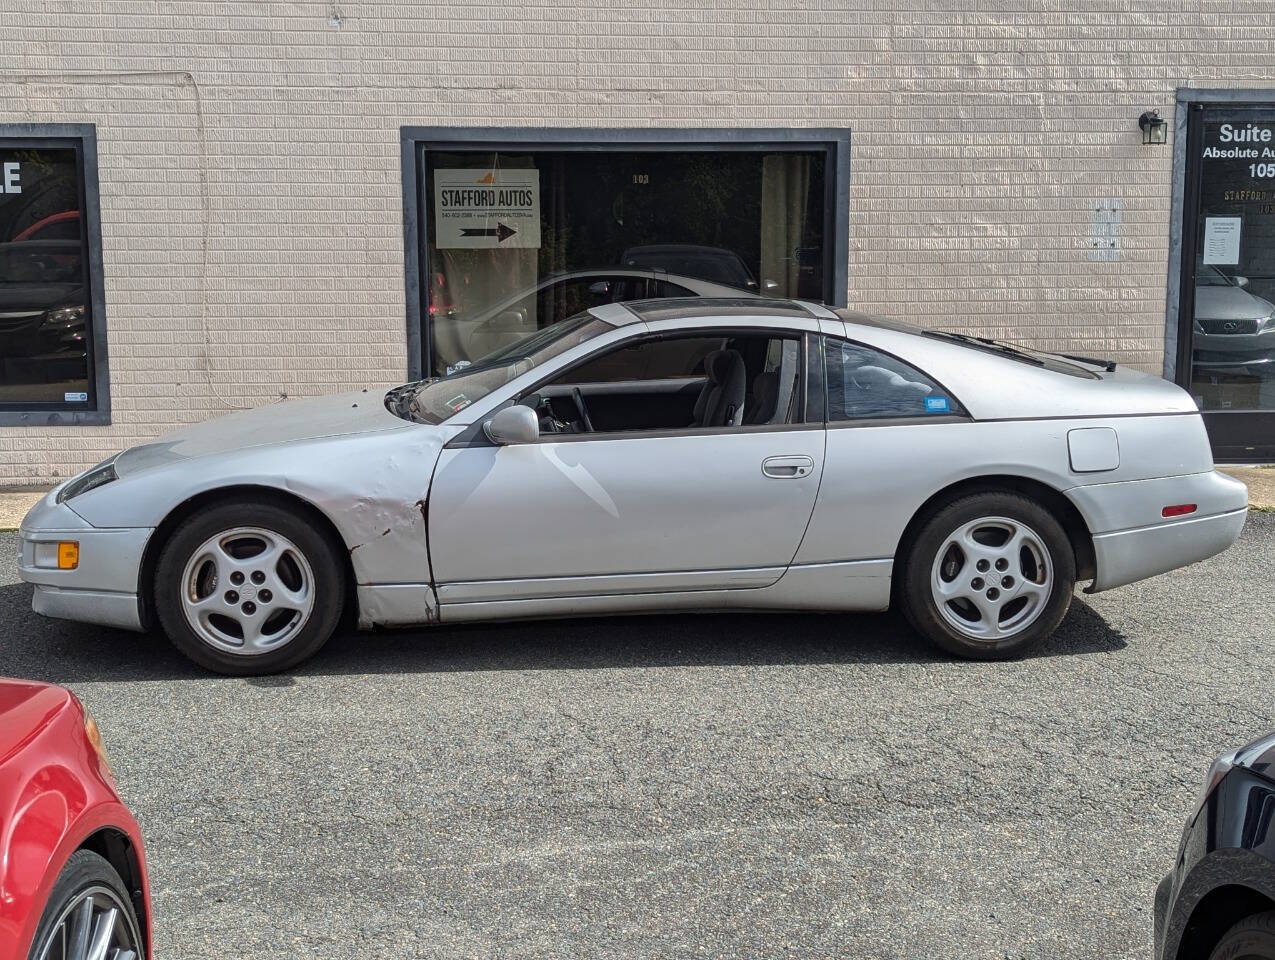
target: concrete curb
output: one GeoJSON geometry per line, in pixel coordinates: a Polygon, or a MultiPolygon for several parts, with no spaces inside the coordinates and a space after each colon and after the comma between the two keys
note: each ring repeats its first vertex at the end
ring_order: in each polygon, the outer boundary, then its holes
{"type": "Polygon", "coordinates": [[[1227,467],[1219,468],[1222,472],[1243,482],[1248,486],[1250,503],[1251,508],[1266,511],[1275,511],[1275,465],[1264,467],[1227,467]]]}
{"type": "Polygon", "coordinates": [[[23,491],[19,492],[0,492],[0,531],[11,531],[17,529],[26,513],[44,496],[47,491],[23,491]]]}

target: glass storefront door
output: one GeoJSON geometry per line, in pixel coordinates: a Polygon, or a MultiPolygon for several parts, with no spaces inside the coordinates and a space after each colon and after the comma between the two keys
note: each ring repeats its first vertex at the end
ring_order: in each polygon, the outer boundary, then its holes
{"type": "Polygon", "coordinates": [[[756,296],[833,300],[829,154],[825,149],[734,145],[729,150],[694,144],[656,149],[640,144],[573,144],[519,147],[516,143],[487,149],[452,146],[421,149],[419,198],[427,375],[448,375],[556,320],[603,303],[659,297],[756,296]]]}
{"type": "Polygon", "coordinates": [[[1193,104],[1189,110],[1179,329],[1178,381],[1192,393],[1204,414],[1217,460],[1258,460],[1275,458],[1275,105],[1193,104]]]}

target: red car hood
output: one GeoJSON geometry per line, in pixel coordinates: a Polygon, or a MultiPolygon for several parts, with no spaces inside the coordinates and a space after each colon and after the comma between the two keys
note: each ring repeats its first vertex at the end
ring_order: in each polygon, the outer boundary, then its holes
{"type": "Polygon", "coordinates": [[[54,717],[72,702],[72,695],[66,690],[46,684],[17,680],[0,679],[0,766],[36,734],[54,717]]]}

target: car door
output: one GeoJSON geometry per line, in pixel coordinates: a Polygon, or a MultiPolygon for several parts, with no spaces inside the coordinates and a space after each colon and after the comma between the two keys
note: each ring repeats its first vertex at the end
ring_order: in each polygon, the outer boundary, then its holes
{"type": "MultiPolygon", "coordinates": [[[[428,499],[433,575],[441,604],[507,600],[763,587],[780,579],[796,552],[813,509],[825,455],[821,409],[817,421],[806,422],[803,384],[806,343],[801,331],[786,331],[766,353],[737,329],[698,329],[687,332],[688,355],[703,358],[703,340],[714,338],[754,357],[749,378],[766,386],[773,354],[782,384],[769,416],[745,393],[749,414],[730,406],[729,422],[708,426],[679,423],[674,419],[651,427],[645,407],[634,411],[644,427],[541,436],[539,442],[507,446],[453,446],[442,451],[428,499]]],[[[615,354],[634,345],[610,347],[586,361],[612,378],[600,384],[581,383],[568,370],[533,388],[565,406],[575,389],[596,395],[647,394],[661,382],[688,380],[669,358],[667,337],[660,337],[659,364],[643,356],[633,361],[634,373],[655,370],[655,379],[618,378],[615,354]]]]}

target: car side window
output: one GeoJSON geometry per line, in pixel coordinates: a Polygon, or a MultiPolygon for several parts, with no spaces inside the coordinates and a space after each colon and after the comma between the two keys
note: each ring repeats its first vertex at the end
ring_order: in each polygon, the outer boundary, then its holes
{"type": "Polygon", "coordinates": [[[896,358],[863,345],[827,336],[825,343],[828,418],[829,422],[887,418],[928,417],[938,415],[963,415],[964,411],[957,400],[924,373],[896,358]]]}
{"type": "Polygon", "coordinates": [[[683,286],[664,280],[655,280],[652,285],[653,290],[650,296],[656,298],[682,298],[697,296],[693,291],[683,286]]]}
{"type": "Polygon", "coordinates": [[[802,335],[794,332],[721,330],[643,339],[607,350],[541,385],[519,401],[539,411],[542,433],[593,434],[628,431],[738,428],[750,426],[775,426],[801,422],[803,414],[802,371],[804,359],[802,335]]]}
{"type": "Polygon", "coordinates": [[[621,347],[596,357],[564,375],[558,382],[577,384],[704,377],[704,359],[709,354],[724,347],[725,338],[720,336],[644,340],[638,343],[621,347]]]}

